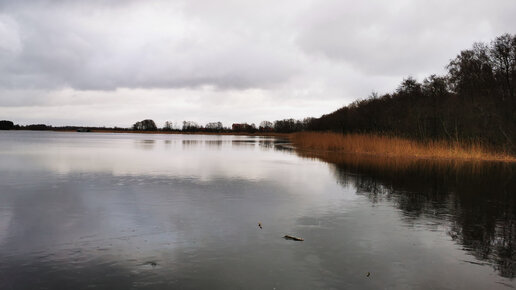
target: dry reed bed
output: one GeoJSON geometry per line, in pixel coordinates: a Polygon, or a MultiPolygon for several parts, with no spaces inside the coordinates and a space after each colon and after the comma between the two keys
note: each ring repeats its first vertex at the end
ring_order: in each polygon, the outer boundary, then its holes
{"type": "Polygon", "coordinates": [[[451,159],[472,160],[493,161],[516,162],[516,157],[504,152],[494,152],[487,149],[483,146],[475,143],[465,144],[457,142],[435,141],[421,142],[395,137],[367,134],[348,134],[309,132],[294,133],[290,137],[291,141],[297,148],[305,150],[330,151],[346,153],[392,157],[402,157],[432,159],[451,159]]]}

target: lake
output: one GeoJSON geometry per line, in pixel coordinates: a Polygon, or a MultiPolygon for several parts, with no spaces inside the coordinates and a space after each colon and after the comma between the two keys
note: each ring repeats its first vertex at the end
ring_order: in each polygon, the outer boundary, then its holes
{"type": "Polygon", "coordinates": [[[366,159],[297,152],[282,145],[284,141],[268,137],[198,135],[81,133],[10,131],[0,133],[0,289],[377,289],[507,289],[516,287],[516,171],[513,165],[438,163],[412,161],[408,164],[394,160],[366,159]],[[305,239],[301,241],[283,239],[286,234],[305,239]]]}

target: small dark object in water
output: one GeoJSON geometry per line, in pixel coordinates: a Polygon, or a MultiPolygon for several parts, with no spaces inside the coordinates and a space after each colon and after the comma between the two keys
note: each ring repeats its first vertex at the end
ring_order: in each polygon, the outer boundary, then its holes
{"type": "Polygon", "coordinates": [[[288,235],[285,235],[284,238],[289,240],[300,241],[304,241],[304,239],[302,238],[297,237],[288,235]]]}
{"type": "Polygon", "coordinates": [[[262,224],[260,223],[258,223],[259,228],[262,229],[262,224]]]}
{"type": "Polygon", "coordinates": [[[370,277],[370,274],[372,273],[368,272],[367,273],[366,277],[370,277]]]}
{"type": "Polygon", "coordinates": [[[157,262],[153,261],[149,261],[143,264],[145,265],[149,265],[153,267],[156,267],[157,266],[157,262]]]}

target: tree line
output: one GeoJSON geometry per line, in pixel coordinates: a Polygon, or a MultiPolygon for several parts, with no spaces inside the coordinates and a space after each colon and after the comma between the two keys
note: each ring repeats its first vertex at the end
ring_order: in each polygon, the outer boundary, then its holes
{"type": "Polygon", "coordinates": [[[224,126],[222,122],[210,122],[204,125],[198,123],[193,121],[183,121],[181,125],[168,121],[164,123],[163,127],[158,127],[153,119],[146,119],[136,122],[130,128],[116,127],[103,127],[81,126],[54,126],[42,124],[19,125],[7,120],[0,120],[0,130],[16,130],[57,131],[79,131],[84,132],[94,130],[104,131],[108,130],[119,131],[141,131],[186,132],[202,132],[225,133],[237,132],[248,133],[268,133],[272,132],[285,133],[289,133],[306,130],[309,124],[313,118],[306,118],[302,120],[287,119],[272,121],[263,121],[257,126],[253,123],[234,123],[229,127],[224,126]]]}
{"type": "Polygon", "coordinates": [[[277,120],[273,122],[269,121],[262,121],[258,126],[253,123],[234,123],[229,127],[225,127],[220,121],[207,123],[205,126],[193,121],[183,121],[181,126],[170,121],[166,121],[163,127],[160,129],[152,119],[147,119],[137,122],[132,126],[132,130],[137,131],[166,131],[189,132],[202,132],[225,133],[238,132],[251,133],[255,133],[259,132],[264,133],[270,132],[289,133],[306,130],[313,118],[306,118],[302,120],[290,119],[277,120]]]}
{"type": "Polygon", "coordinates": [[[447,66],[447,75],[432,75],[419,82],[411,77],[405,78],[395,91],[380,96],[374,93],[367,99],[357,101],[334,112],[313,120],[306,129],[313,130],[328,130],[345,133],[352,132],[390,134],[423,140],[430,139],[439,139],[463,141],[481,141],[482,143],[515,150],[516,132],[516,35],[504,34],[489,43],[476,43],[469,49],[461,51],[447,66]]]}

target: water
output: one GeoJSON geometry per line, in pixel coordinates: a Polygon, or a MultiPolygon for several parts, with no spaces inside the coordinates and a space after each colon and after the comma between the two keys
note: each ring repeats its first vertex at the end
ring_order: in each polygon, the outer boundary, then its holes
{"type": "Polygon", "coordinates": [[[381,162],[382,166],[375,165],[376,159],[365,162],[285,150],[275,139],[262,137],[34,132],[0,132],[0,289],[398,289],[504,289],[516,286],[516,248],[516,183],[512,166],[439,164],[430,166],[423,162],[404,164],[381,162]],[[305,238],[302,243],[281,238],[287,234],[305,238]]]}

